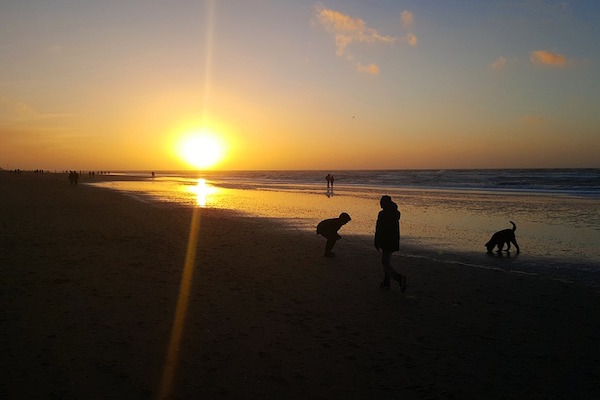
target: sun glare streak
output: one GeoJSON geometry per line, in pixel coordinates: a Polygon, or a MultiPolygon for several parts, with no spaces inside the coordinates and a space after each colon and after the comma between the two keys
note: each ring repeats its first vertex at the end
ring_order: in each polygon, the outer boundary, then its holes
{"type": "Polygon", "coordinates": [[[161,400],[170,398],[171,391],[177,365],[180,346],[189,299],[197,249],[198,236],[200,224],[200,208],[193,208],[192,217],[184,266],[175,313],[167,355],[160,386],[158,398],[161,400]]]}
{"type": "MultiPolygon", "coordinates": [[[[172,398],[172,388],[178,361],[178,357],[188,305],[198,242],[198,235],[200,228],[200,208],[193,208],[183,273],[181,279],[180,288],[167,353],[158,393],[159,400],[172,398]]],[[[206,4],[206,52],[205,57],[206,61],[204,93],[203,122],[206,123],[210,94],[210,82],[213,51],[215,0],[209,0],[206,4]]],[[[213,163],[219,161],[221,154],[213,163]]],[[[198,200],[199,204],[201,197],[198,193],[198,200]]],[[[205,194],[201,201],[205,202],[205,194]]]]}
{"type": "Polygon", "coordinates": [[[212,50],[213,44],[214,26],[213,26],[215,18],[214,17],[215,5],[214,1],[207,1],[206,34],[206,62],[205,69],[204,112],[204,120],[207,113],[210,95],[210,85],[211,77],[212,59],[213,52],[212,50]]]}

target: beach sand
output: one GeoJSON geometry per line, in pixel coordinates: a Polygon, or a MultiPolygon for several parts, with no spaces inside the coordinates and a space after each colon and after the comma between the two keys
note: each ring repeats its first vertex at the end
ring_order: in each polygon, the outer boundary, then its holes
{"type": "Polygon", "coordinates": [[[600,394],[600,293],[583,285],[524,275],[394,255],[393,264],[409,277],[407,293],[402,294],[397,285],[386,291],[378,287],[382,274],[378,254],[368,239],[346,235],[336,244],[336,258],[323,258],[324,238],[311,233],[287,228],[274,220],[242,216],[225,210],[197,209],[198,237],[195,262],[186,270],[190,289],[188,303],[182,302],[180,292],[193,209],[144,203],[120,193],[83,185],[70,186],[66,174],[1,174],[0,179],[0,286],[1,398],[144,399],[157,398],[165,369],[173,373],[172,386],[165,385],[170,398],[406,399],[597,398],[600,394]],[[187,306],[176,359],[166,363],[178,301],[187,306]]]}

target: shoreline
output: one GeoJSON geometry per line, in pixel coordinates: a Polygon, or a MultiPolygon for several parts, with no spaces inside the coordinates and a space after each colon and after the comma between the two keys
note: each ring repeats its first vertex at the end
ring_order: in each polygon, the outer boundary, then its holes
{"type": "MultiPolygon", "coordinates": [[[[459,191],[430,191],[414,190],[406,191],[397,189],[394,199],[398,199],[403,215],[401,253],[414,257],[426,257],[442,262],[447,261],[485,268],[497,268],[525,273],[547,274],[557,279],[568,280],[576,279],[600,287],[600,255],[597,245],[588,232],[597,236],[597,232],[576,225],[586,222],[570,220],[573,211],[592,207],[586,199],[571,197],[571,208],[564,209],[563,196],[545,196],[534,194],[501,197],[499,193],[486,193],[483,197],[475,199],[459,191]],[[520,253],[487,254],[483,246],[492,229],[504,226],[507,213],[521,214],[517,236],[524,250],[520,253]],[[540,213],[536,209],[551,209],[563,206],[562,217],[540,213]],[[504,204],[502,214],[484,214],[481,207],[490,208],[504,204]],[[553,218],[549,224],[540,224],[539,219],[553,218]],[[522,202],[535,204],[524,207],[522,202]],[[495,221],[492,227],[483,226],[495,221]],[[442,221],[453,221],[452,226],[442,221]],[[511,211],[504,211],[507,205],[511,211]]],[[[378,211],[378,193],[354,192],[353,188],[341,187],[334,198],[324,196],[322,192],[304,188],[292,190],[266,189],[259,190],[243,184],[243,189],[223,188],[218,182],[215,188],[208,190],[204,187],[201,191],[205,193],[201,207],[228,209],[233,212],[269,218],[285,223],[291,229],[299,229],[313,233],[316,225],[321,219],[339,214],[342,210],[350,213],[354,220],[339,232],[344,236],[350,235],[362,237],[366,243],[371,243],[374,218],[378,211]],[[249,198],[257,199],[253,205],[249,198]]],[[[126,192],[142,200],[163,183],[152,183],[132,186],[111,186],[112,190],[127,188],[126,192]]],[[[150,201],[170,202],[175,206],[181,203],[183,195],[176,199],[160,198],[165,194],[174,192],[176,186],[162,187],[155,194],[158,198],[150,197],[150,201]]],[[[195,186],[179,183],[189,193],[194,193],[195,186]]]]}
{"type": "MultiPolygon", "coordinates": [[[[216,209],[200,209],[199,240],[172,393],[174,398],[384,398],[593,398],[600,394],[600,348],[600,318],[596,309],[600,294],[582,284],[473,268],[396,254],[392,262],[409,277],[407,294],[402,295],[398,287],[380,290],[381,268],[378,253],[360,238],[342,233],[334,259],[321,257],[325,241],[311,233],[287,229],[273,220],[239,215],[216,209]]],[[[3,359],[0,395],[5,398],[155,398],[162,374],[177,304],[193,210],[138,202],[117,192],[84,186],[69,187],[67,177],[25,176],[8,179],[0,173],[1,209],[11,211],[0,214],[0,261],[3,286],[0,331],[3,359]]]]}
{"type": "MultiPolygon", "coordinates": [[[[598,200],[598,193],[594,191],[551,190],[545,189],[516,189],[508,187],[500,188],[475,188],[468,186],[447,186],[431,185],[413,186],[409,185],[377,186],[365,183],[350,183],[339,179],[335,189],[340,191],[349,190],[374,191],[379,193],[382,187],[394,192],[398,191],[446,193],[462,193],[492,195],[531,196],[553,196],[589,200],[598,200]]],[[[257,179],[254,174],[270,174],[276,176],[283,174],[289,179],[285,174],[296,173],[313,173],[320,176],[328,172],[324,170],[236,170],[234,171],[156,171],[155,177],[151,176],[149,172],[141,171],[114,171],[107,175],[100,175],[100,177],[115,178],[110,180],[132,181],[139,180],[164,179],[184,176],[187,180],[200,178],[217,181],[219,186],[226,187],[230,185],[228,173],[233,174],[234,180],[257,179]]],[[[573,171],[600,171],[600,168],[534,168],[530,169],[453,169],[444,171],[573,171]]],[[[276,187],[290,187],[289,180],[261,176],[251,187],[259,184],[276,187]]],[[[433,172],[438,170],[426,169],[418,169],[414,170],[343,170],[334,172],[347,174],[371,172],[433,172]]],[[[307,189],[321,191],[324,185],[320,180],[312,180],[302,183],[307,189]]]]}
{"type": "MultiPolygon", "coordinates": [[[[418,238],[406,234],[406,217],[403,212],[401,248],[399,253],[411,258],[426,258],[436,262],[463,263],[469,267],[499,269],[509,272],[526,273],[537,275],[550,274],[549,278],[570,281],[576,280],[593,287],[600,287],[600,260],[569,256],[547,256],[533,255],[524,250],[520,255],[513,251],[509,253],[503,252],[501,256],[471,249],[448,247],[439,243],[435,244],[421,242],[418,238]],[[561,272],[561,266],[570,266],[561,272]]],[[[93,179],[86,176],[80,184],[119,192],[142,203],[151,204],[158,201],[161,207],[169,207],[180,208],[182,204],[151,198],[145,201],[146,194],[119,190],[95,185],[96,183],[153,181],[152,176],[147,177],[123,174],[97,175],[93,179]]],[[[227,209],[217,206],[200,206],[204,209],[214,209],[236,214],[242,217],[259,218],[266,218],[276,223],[283,223],[287,229],[300,229],[313,233],[312,225],[309,227],[298,225],[294,218],[281,218],[256,214],[243,210],[227,209]]],[[[370,246],[372,236],[347,230],[354,224],[349,224],[340,231],[341,236],[353,236],[366,243],[370,246]]],[[[50,172],[39,175],[32,172],[25,172],[35,177],[60,181],[64,174],[64,181],[68,181],[66,173],[56,173],[50,172]]],[[[408,193],[448,193],[461,194],[461,191],[450,190],[432,191],[417,189],[409,189],[408,193]]],[[[563,197],[585,202],[590,199],[567,195],[558,195],[558,198],[563,197]]],[[[537,198],[546,195],[535,193],[515,195],[537,198]]],[[[490,195],[496,195],[501,193],[481,192],[490,195]]],[[[8,174],[8,171],[0,171],[0,177],[2,173],[8,174]]],[[[189,204],[182,207],[194,207],[189,204]]],[[[315,227],[318,220],[313,220],[315,227]]],[[[379,209],[374,207],[375,214],[379,209]]]]}

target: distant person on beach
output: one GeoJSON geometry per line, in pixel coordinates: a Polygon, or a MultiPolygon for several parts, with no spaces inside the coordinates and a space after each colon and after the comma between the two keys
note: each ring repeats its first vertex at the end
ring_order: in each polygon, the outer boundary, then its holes
{"type": "Polygon", "coordinates": [[[384,272],[384,278],[380,285],[383,288],[390,288],[390,277],[399,282],[403,294],[406,290],[407,280],[406,276],[396,272],[390,262],[392,253],[399,250],[400,231],[399,222],[401,214],[396,204],[392,200],[390,196],[384,195],[379,202],[382,209],[379,213],[376,225],[376,229],[374,241],[375,247],[378,251],[382,251],[382,264],[384,272]]]}
{"type": "Polygon", "coordinates": [[[333,175],[330,175],[330,180],[331,188],[333,191],[334,181],[335,180],[333,175]]]}
{"type": "Polygon", "coordinates": [[[327,219],[320,222],[317,226],[317,233],[323,236],[327,239],[324,256],[329,257],[334,257],[332,250],[335,245],[336,241],[342,237],[337,233],[340,228],[351,220],[350,216],[346,213],[341,213],[338,218],[327,219]]]}
{"type": "Polygon", "coordinates": [[[331,188],[330,187],[331,181],[331,174],[328,174],[326,177],[327,185],[327,189],[331,188]]]}
{"type": "Polygon", "coordinates": [[[70,185],[77,185],[79,177],[79,175],[78,173],[74,171],[70,171],[69,176],[70,185]]]}

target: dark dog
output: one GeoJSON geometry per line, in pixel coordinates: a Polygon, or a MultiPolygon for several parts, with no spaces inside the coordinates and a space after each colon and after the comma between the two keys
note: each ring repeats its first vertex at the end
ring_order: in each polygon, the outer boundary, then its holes
{"type": "Polygon", "coordinates": [[[495,246],[499,249],[496,251],[501,252],[506,242],[507,246],[506,251],[510,251],[511,243],[513,243],[519,254],[520,250],[515,237],[516,226],[514,222],[510,221],[513,227],[512,229],[507,229],[499,231],[493,234],[491,238],[485,245],[488,252],[492,252],[495,246]]]}

